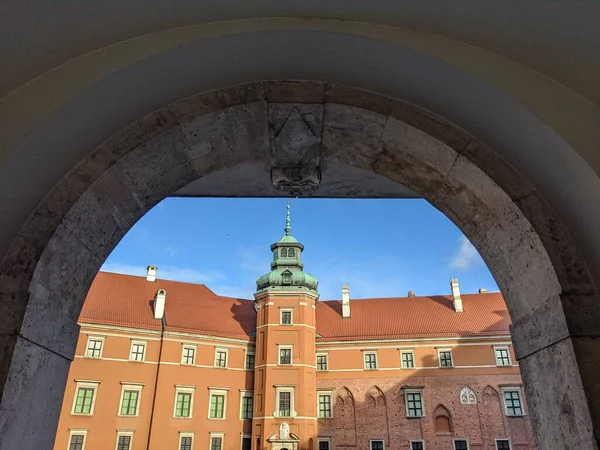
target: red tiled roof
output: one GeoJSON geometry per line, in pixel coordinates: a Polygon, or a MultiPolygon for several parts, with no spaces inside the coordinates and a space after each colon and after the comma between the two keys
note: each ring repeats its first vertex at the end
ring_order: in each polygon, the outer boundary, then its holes
{"type": "Polygon", "coordinates": [[[361,340],[394,339],[426,337],[453,337],[509,334],[510,319],[502,295],[498,293],[487,293],[483,294],[461,294],[464,312],[458,313],[453,310],[451,296],[445,296],[363,299],[350,301],[351,311],[351,318],[341,318],[341,301],[319,302],[317,309],[317,332],[322,336],[321,340],[361,340]]]}
{"type": "MultiPolygon", "coordinates": [[[[100,324],[152,330],[161,330],[160,321],[153,318],[153,300],[158,289],[165,289],[167,293],[165,311],[167,330],[247,339],[255,331],[256,317],[253,301],[219,296],[203,285],[163,280],[149,282],[143,277],[100,272],[91,286],[79,319],[81,323],[100,324]]],[[[390,298],[351,300],[351,318],[341,318],[341,301],[320,301],[316,309],[317,321],[317,331],[321,336],[320,341],[394,339],[428,337],[447,337],[501,335],[508,335],[510,320],[503,298],[500,293],[462,294],[464,313],[457,313],[453,311],[451,297],[446,296],[390,298]]]]}
{"type": "Polygon", "coordinates": [[[91,286],[81,312],[79,321],[83,323],[100,324],[155,330],[160,330],[161,322],[153,318],[153,300],[158,289],[166,289],[165,313],[167,330],[197,333],[227,337],[248,338],[250,332],[255,331],[256,319],[253,301],[218,296],[204,285],[185,283],[158,279],[154,282],[149,282],[143,277],[99,272],[91,286]]]}

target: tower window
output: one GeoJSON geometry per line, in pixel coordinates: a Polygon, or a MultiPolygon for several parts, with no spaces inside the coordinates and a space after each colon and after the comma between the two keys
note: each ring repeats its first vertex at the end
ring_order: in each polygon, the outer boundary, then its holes
{"type": "Polygon", "coordinates": [[[283,308],[280,312],[280,323],[283,325],[291,325],[292,323],[292,310],[283,310],[283,308]]]}
{"type": "Polygon", "coordinates": [[[280,251],[280,256],[283,257],[287,257],[288,255],[288,249],[286,248],[282,248],[280,251]]]}
{"type": "Polygon", "coordinates": [[[288,248],[288,257],[295,257],[295,250],[294,248],[290,248],[289,250],[288,248]]]}
{"type": "Polygon", "coordinates": [[[285,348],[280,348],[280,353],[279,364],[282,365],[290,365],[292,362],[292,349],[289,347],[285,348]]]}
{"type": "Polygon", "coordinates": [[[280,417],[291,417],[291,392],[280,392],[279,397],[279,409],[280,417]]]}
{"type": "Polygon", "coordinates": [[[283,284],[291,284],[292,280],[291,278],[292,276],[291,272],[287,271],[285,271],[282,275],[283,280],[283,284]]]}

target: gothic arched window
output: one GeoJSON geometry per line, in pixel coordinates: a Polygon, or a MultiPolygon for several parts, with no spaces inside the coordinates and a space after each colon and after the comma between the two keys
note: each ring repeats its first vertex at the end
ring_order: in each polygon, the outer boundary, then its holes
{"type": "Polygon", "coordinates": [[[280,256],[283,257],[287,257],[288,255],[287,248],[282,248],[280,252],[280,256]]]}
{"type": "Polygon", "coordinates": [[[288,248],[288,257],[295,257],[295,250],[294,248],[290,248],[289,250],[288,248]]]}

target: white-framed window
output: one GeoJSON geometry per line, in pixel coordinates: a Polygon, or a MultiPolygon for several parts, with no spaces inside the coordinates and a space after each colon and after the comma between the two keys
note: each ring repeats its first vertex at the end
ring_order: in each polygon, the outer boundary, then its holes
{"type": "Polygon", "coordinates": [[[453,367],[453,364],[452,349],[448,348],[444,348],[442,349],[438,349],[438,353],[439,367],[453,367]]]}
{"type": "Polygon", "coordinates": [[[182,347],[182,351],[181,364],[184,365],[194,365],[195,363],[196,349],[196,345],[186,344],[185,343],[182,347]]]}
{"type": "Polygon", "coordinates": [[[143,384],[139,383],[121,383],[122,385],[121,395],[119,405],[119,411],[118,416],[126,416],[135,417],[139,416],[139,407],[141,399],[143,384]]]}
{"type": "Polygon", "coordinates": [[[293,309],[291,308],[280,308],[280,324],[283,325],[292,325],[293,323],[293,309]]]}
{"type": "Polygon", "coordinates": [[[98,381],[88,381],[83,380],[79,381],[76,381],[76,386],[74,399],[72,407],[71,414],[76,415],[93,415],[95,403],[96,400],[98,387],[100,382],[98,381]]]}
{"type": "Polygon", "coordinates": [[[133,446],[133,442],[134,432],[132,431],[118,431],[117,436],[115,450],[132,450],[133,446]]]}
{"type": "Polygon", "coordinates": [[[85,444],[87,436],[87,430],[70,429],[69,442],[68,450],[85,450],[85,444]]]}
{"type": "Polygon", "coordinates": [[[330,438],[318,438],[318,449],[316,450],[331,450],[331,442],[330,438]]]}
{"type": "Polygon", "coordinates": [[[521,416],[525,415],[524,410],[522,399],[521,389],[518,387],[502,387],[503,399],[504,397],[505,414],[508,416],[521,416]]]}
{"type": "Polygon", "coordinates": [[[290,345],[280,345],[278,346],[279,352],[279,365],[292,365],[293,361],[293,347],[290,345]]]}
{"type": "Polygon", "coordinates": [[[497,346],[499,347],[494,347],[494,351],[496,363],[497,366],[511,366],[510,354],[508,346],[502,346],[504,347],[497,346]]]}
{"type": "Polygon", "coordinates": [[[410,450],[425,450],[425,441],[423,440],[411,440],[410,443],[410,450]]]}
{"type": "Polygon", "coordinates": [[[412,350],[401,350],[401,368],[404,369],[408,369],[413,368],[415,367],[414,358],[414,351],[412,350]]]}
{"type": "Polygon", "coordinates": [[[195,434],[192,432],[180,432],[179,435],[179,445],[178,450],[193,450],[193,446],[194,438],[195,434]]]}
{"type": "Polygon", "coordinates": [[[220,433],[210,432],[210,446],[209,450],[223,450],[224,446],[224,433],[220,433]]]}
{"type": "Polygon", "coordinates": [[[467,439],[454,439],[453,442],[454,446],[454,450],[469,450],[469,446],[468,441],[467,439]]]}
{"type": "Polygon", "coordinates": [[[276,410],[274,413],[274,417],[295,417],[296,415],[294,408],[295,386],[276,386],[276,410]]]}
{"type": "Polygon", "coordinates": [[[370,440],[370,450],[385,450],[385,444],[383,439],[374,439],[370,440]]]}
{"type": "Polygon", "coordinates": [[[221,368],[226,368],[227,366],[228,354],[228,349],[220,348],[216,348],[215,351],[215,360],[214,367],[221,368]]]}
{"type": "Polygon", "coordinates": [[[176,385],[175,390],[175,396],[173,416],[175,418],[191,418],[193,414],[194,395],[196,387],[194,386],[180,386],[176,385]]]}
{"type": "Polygon", "coordinates": [[[511,446],[510,441],[509,439],[495,439],[495,446],[496,450],[511,450],[511,446]]]}
{"type": "Polygon", "coordinates": [[[333,418],[332,399],[332,391],[317,391],[318,409],[318,418],[333,418]]]}
{"type": "Polygon", "coordinates": [[[375,370],[378,368],[377,359],[377,352],[375,351],[365,351],[363,355],[364,359],[364,369],[367,370],[375,370]]]}
{"type": "Polygon", "coordinates": [[[253,408],[254,402],[253,391],[245,390],[241,390],[240,393],[241,396],[240,401],[240,419],[245,420],[252,419],[253,415],[253,408]]]}
{"type": "Polygon", "coordinates": [[[248,370],[254,370],[255,364],[255,353],[251,352],[247,352],[246,354],[245,369],[248,370]]]}
{"type": "Polygon", "coordinates": [[[422,389],[405,389],[406,416],[409,418],[413,418],[424,417],[424,402],[422,389]]]}
{"type": "Polygon", "coordinates": [[[227,399],[227,395],[228,389],[224,388],[213,388],[209,387],[209,403],[208,418],[213,419],[226,419],[227,399]]]}
{"type": "Polygon", "coordinates": [[[104,342],[105,338],[96,336],[88,336],[88,339],[86,349],[85,358],[91,358],[100,359],[102,356],[102,351],[104,346],[104,342]]]}
{"type": "Polygon", "coordinates": [[[328,354],[326,353],[317,353],[316,358],[316,370],[319,371],[328,371],[328,354]]]}
{"type": "Polygon", "coordinates": [[[251,450],[252,435],[249,433],[243,433],[241,437],[241,450],[251,450]]]}
{"type": "Polygon", "coordinates": [[[145,360],[145,355],[146,351],[147,343],[146,341],[137,341],[133,340],[131,344],[130,355],[129,360],[132,361],[141,362],[145,360]]]}

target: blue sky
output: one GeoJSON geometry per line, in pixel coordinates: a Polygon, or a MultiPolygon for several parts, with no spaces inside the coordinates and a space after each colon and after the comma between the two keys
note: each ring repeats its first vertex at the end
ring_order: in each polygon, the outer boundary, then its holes
{"type": "MultiPolygon", "coordinates": [[[[319,291],[323,300],[341,298],[341,284],[349,284],[352,298],[405,296],[410,289],[418,295],[448,294],[450,277],[458,277],[462,293],[475,292],[482,286],[491,291],[498,290],[493,278],[475,249],[449,220],[424,200],[410,199],[405,200],[293,199],[291,209],[293,235],[306,246],[303,255],[305,270],[319,278],[319,291]]],[[[219,295],[252,299],[256,278],[269,270],[272,255],[268,246],[284,235],[286,199],[264,199],[168,198],[147,213],[127,234],[105,262],[102,270],[144,276],[147,264],[158,264],[158,278],[205,284],[219,295]]]]}

